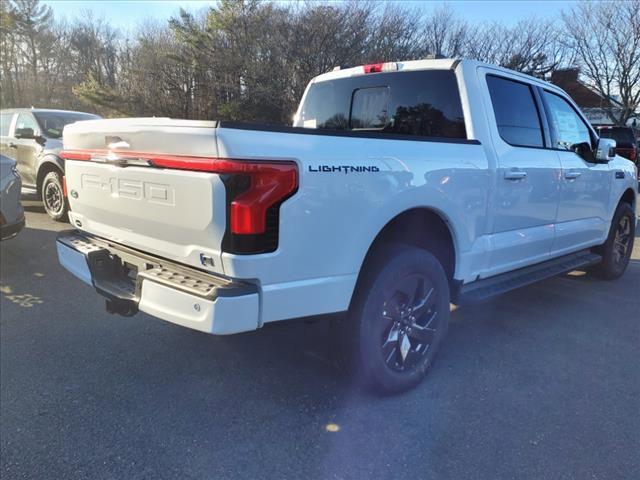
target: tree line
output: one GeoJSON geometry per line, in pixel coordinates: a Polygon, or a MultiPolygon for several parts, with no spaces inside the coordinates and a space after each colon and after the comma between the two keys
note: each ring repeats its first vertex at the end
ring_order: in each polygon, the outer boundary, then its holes
{"type": "Polygon", "coordinates": [[[0,41],[1,59],[0,100],[2,107],[31,106],[91,111],[106,116],[168,116],[177,118],[212,119],[289,123],[309,79],[334,67],[386,61],[418,59],[433,55],[483,60],[545,79],[561,67],[578,66],[585,82],[604,97],[617,95],[623,107],[613,114],[616,122],[623,123],[638,109],[640,101],[640,0],[622,2],[582,3],[564,12],[557,22],[526,18],[511,26],[498,23],[471,24],[444,4],[430,12],[397,4],[363,1],[336,3],[281,3],[252,0],[222,0],[214,6],[194,13],[182,10],[167,22],[148,21],[125,33],[87,11],[70,21],[56,19],[51,8],[37,0],[13,0],[0,2],[0,41]]]}

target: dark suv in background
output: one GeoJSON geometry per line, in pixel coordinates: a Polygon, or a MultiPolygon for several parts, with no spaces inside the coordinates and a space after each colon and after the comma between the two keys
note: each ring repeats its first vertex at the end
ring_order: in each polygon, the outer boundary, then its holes
{"type": "Polygon", "coordinates": [[[612,139],[616,141],[616,153],[621,156],[626,158],[638,164],[638,149],[637,140],[631,127],[608,126],[604,125],[594,125],[600,137],[612,139]]]}
{"type": "Polygon", "coordinates": [[[23,186],[35,189],[42,199],[46,211],[54,220],[65,220],[68,209],[68,205],[64,196],[63,188],[64,162],[58,155],[62,147],[62,132],[65,125],[78,121],[101,118],[89,113],[59,110],[37,109],[7,109],[0,111],[0,154],[15,160],[23,186]]]}

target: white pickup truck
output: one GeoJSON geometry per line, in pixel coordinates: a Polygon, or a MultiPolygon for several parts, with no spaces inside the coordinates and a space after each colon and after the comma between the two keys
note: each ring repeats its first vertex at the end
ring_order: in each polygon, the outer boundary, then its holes
{"type": "Polygon", "coordinates": [[[57,244],[60,263],[106,298],[107,310],[129,316],[140,310],[174,323],[213,334],[230,334],[258,329],[269,322],[338,313],[339,339],[346,363],[367,388],[387,392],[400,392],[418,383],[430,367],[447,329],[451,303],[470,303],[574,269],[591,266],[607,279],[620,277],[629,262],[634,239],[637,178],[634,163],[615,155],[615,141],[599,138],[572,100],[558,87],[523,74],[474,61],[440,59],[367,65],[335,70],[311,80],[290,128],[219,122],[147,118],[85,121],[65,127],[66,190],[71,207],[70,222],[77,230],[60,233],[57,244]]]}

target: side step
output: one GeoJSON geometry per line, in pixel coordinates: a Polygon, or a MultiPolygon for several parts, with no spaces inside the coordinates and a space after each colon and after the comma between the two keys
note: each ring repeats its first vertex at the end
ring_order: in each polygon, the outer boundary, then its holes
{"type": "Polygon", "coordinates": [[[512,290],[558,275],[580,268],[586,267],[601,262],[601,256],[588,250],[584,250],[575,253],[560,257],[537,264],[470,283],[462,286],[452,302],[458,305],[463,305],[477,303],[512,290]]]}

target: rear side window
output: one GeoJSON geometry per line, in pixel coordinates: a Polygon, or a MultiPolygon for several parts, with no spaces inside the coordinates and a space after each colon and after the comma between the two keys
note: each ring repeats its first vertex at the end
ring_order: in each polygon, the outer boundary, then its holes
{"type": "Polygon", "coordinates": [[[310,128],[341,130],[374,131],[380,133],[399,134],[417,136],[467,139],[460,97],[454,72],[449,70],[427,70],[421,71],[376,73],[315,83],[311,85],[300,110],[300,114],[294,126],[310,128]]]}
{"type": "Polygon", "coordinates": [[[0,116],[0,135],[3,136],[7,136],[9,135],[10,125],[14,114],[12,113],[2,113],[0,116]]]}
{"type": "Polygon", "coordinates": [[[539,113],[534,100],[533,93],[529,85],[497,76],[489,75],[486,77],[499,134],[504,141],[514,146],[533,147],[543,147],[543,137],[540,120],[539,113]]]}

